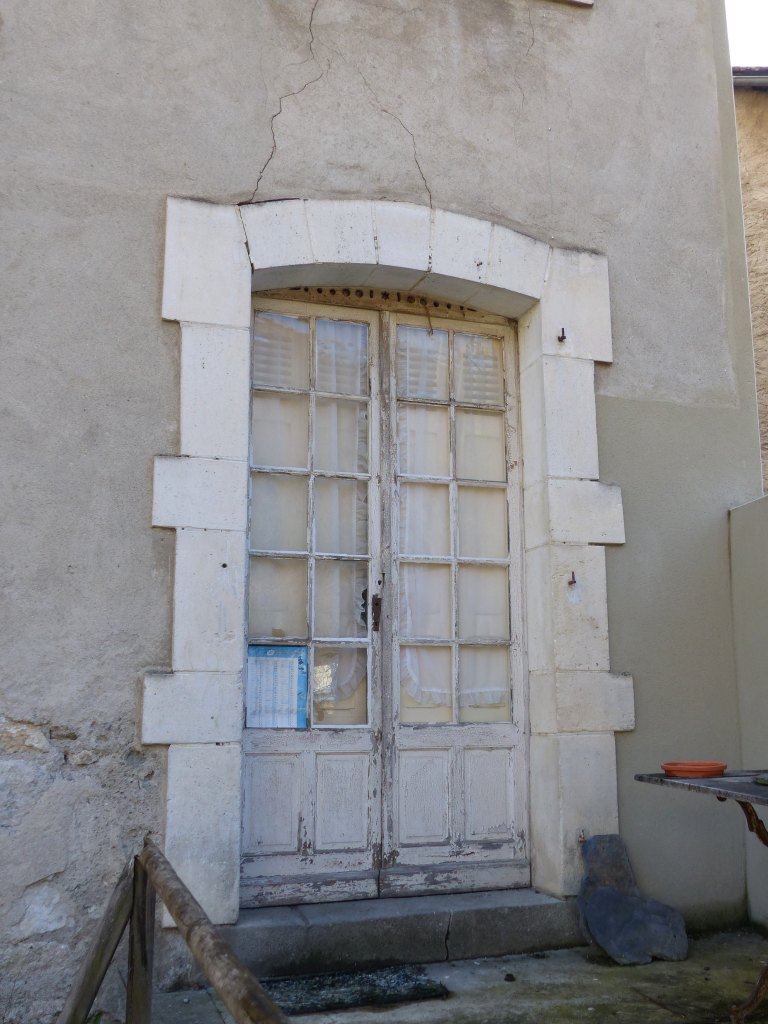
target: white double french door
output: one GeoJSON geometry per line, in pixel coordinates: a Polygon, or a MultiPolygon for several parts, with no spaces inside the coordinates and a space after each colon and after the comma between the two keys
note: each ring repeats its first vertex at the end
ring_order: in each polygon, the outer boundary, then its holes
{"type": "Polygon", "coordinates": [[[523,670],[515,349],[511,329],[502,323],[456,321],[264,299],[254,306],[248,660],[246,702],[242,901],[245,906],[528,885],[524,674],[523,670]]]}

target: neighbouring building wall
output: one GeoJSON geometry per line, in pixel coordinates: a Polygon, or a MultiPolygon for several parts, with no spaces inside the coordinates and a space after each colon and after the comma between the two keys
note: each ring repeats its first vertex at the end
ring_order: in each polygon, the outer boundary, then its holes
{"type": "Polygon", "coordinates": [[[697,926],[739,922],[744,912],[744,829],[738,808],[637,784],[632,776],[671,758],[741,759],[730,598],[727,509],[760,495],[760,468],[732,99],[722,4],[704,0],[582,5],[525,0],[369,4],[356,0],[239,0],[56,6],[35,1],[7,4],[0,33],[5,121],[2,137],[3,359],[3,506],[0,513],[2,672],[0,856],[0,1016],[10,1023],[52,1019],[123,862],[148,830],[163,836],[165,760],[161,750],[138,744],[139,684],[146,671],[169,669],[174,532],[151,527],[152,458],[178,452],[179,328],[160,319],[166,198],[171,195],[231,204],[287,198],[378,198],[427,204],[499,223],[558,247],[587,249],[608,257],[615,362],[596,371],[600,478],[622,488],[627,543],[607,554],[611,668],[634,675],[638,727],[618,739],[620,825],[644,893],[678,906],[697,926]]]}
{"type": "Polygon", "coordinates": [[[768,89],[735,88],[735,101],[748,265],[757,386],[764,482],[768,480],[768,89]]]}
{"type": "MultiPolygon", "coordinates": [[[[764,747],[768,718],[766,711],[766,682],[768,678],[768,647],[765,630],[768,613],[768,500],[764,498],[732,510],[730,517],[733,603],[742,740],[742,764],[762,768],[765,761],[764,747]]],[[[768,477],[768,88],[739,87],[734,90],[748,265],[764,488],[768,477]]],[[[768,903],[764,882],[768,852],[755,838],[745,845],[750,918],[768,927],[768,903]]]]}
{"type": "MultiPolygon", "coordinates": [[[[731,510],[730,519],[733,607],[742,733],[742,762],[745,767],[762,769],[766,762],[765,740],[768,717],[766,710],[766,691],[768,687],[768,644],[765,639],[768,615],[768,496],[731,510]]],[[[750,918],[764,926],[768,926],[768,895],[764,884],[768,866],[768,850],[754,837],[750,837],[746,845],[747,874],[750,918]]],[[[765,819],[764,808],[757,808],[761,818],[765,819]]]]}

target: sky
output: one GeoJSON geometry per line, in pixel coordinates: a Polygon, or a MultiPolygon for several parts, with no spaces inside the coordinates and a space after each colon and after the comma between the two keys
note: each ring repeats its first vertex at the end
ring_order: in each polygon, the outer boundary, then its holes
{"type": "Polygon", "coordinates": [[[768,0],[726,0],[726,8],[732,67],[755,66],[768,67],[768,0]]]}

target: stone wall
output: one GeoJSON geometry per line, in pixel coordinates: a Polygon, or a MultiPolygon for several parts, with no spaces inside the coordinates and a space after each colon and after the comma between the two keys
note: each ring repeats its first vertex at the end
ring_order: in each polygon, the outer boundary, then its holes
{"type": "Polygon", "coordinates": [[[758,496],[760,481],[732,96],[722,4],[711,0],[646,0],[641,4],[567,4],[536,0],[387,0],[373,5],[366,0],[137,0],[116,5],[8,0],[0,29],[4,126],[0,138],[2,298],[0,589],[2,635],[0,808],[0,1021],[45,1023],[59,1005],[122,864],[147,830],[164,837],[166,760],[159,750],[138,744],[141,677],[170,668],[174,532],[151,527],[152,459],[179,453],[179,327],[161,320],[162,259],[168,195],[227,204],[298,197],[383,199],[418,203],[492,221],[557,247],[598,252],[608,265],[615,362],[596,371],[600,477],[623,489],[627,543],[606,558],[611,666],[634,676],[638,727],[617,742],[620,826],[644,892],[681,908],[695,925],[740,921],[744,910],[743,822],[711,801],[672,801],[632,777],[673,757],[740,759],[730,604],[727,508],[758,496]]]}
{"type": "Polygon", "coordinates": [[[757,385],[764,484],[768,484],[768,90],[737,88],[735,92],[736,113],[750,288],[750,295],[757,385]]]}

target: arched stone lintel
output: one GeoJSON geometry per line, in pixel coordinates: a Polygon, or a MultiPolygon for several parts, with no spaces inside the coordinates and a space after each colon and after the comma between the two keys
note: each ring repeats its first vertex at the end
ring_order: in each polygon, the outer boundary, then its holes
{"type": "Polygon", "coordinates": [[[593,363],[612,360],[607,260],[593,253],[555,248],[503,226],[452,212],[403,203],[360,200],[290,200],[236,207],[170,198],[167,211],[163,317],[182,323],[180,454],[157,458],[153,524],[177,528],[172,673],[147,676],[142,727],[145,742],[168,742],[174,770],[169,776],[166,849],[180,860],[198,899],[217,923],[237,919],[239,854],[230,819],[240,815],[241,795],[230,708],[240,697],[245,648],[245,487],[247,473],[248,345],[252,288],[335,285],[407,290],[518,319],[524,494],[527,643],[530,685],[532,871],[535,886],[560,896],[575,892],[581,874],[577,835],[616,830],[618,818],[614,732],[634,727],[632,679],[609,673],[605,545],[624,543],[620,489],[599,481],[593,363]],[[199,697],[178,705],[178,721],[171,730],[159,720],[186,686],[199,697]],[[185,787],[197,787],[193,814],[183,812],[185,787]],[[205,792],[217,795],[206,811],[205,792]],[[204,860],[195,861],[197,848],[206,850],[204,860]]]}

